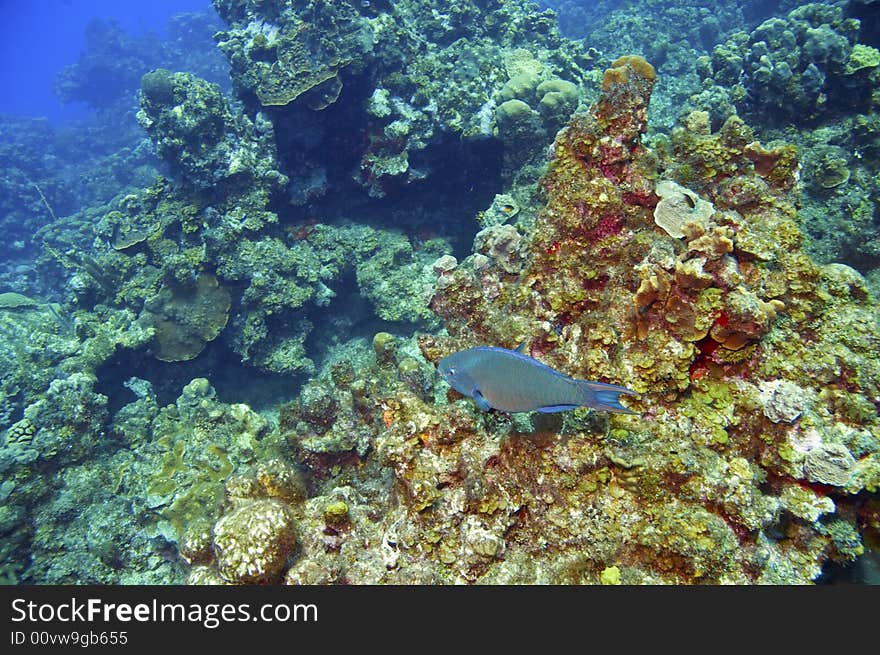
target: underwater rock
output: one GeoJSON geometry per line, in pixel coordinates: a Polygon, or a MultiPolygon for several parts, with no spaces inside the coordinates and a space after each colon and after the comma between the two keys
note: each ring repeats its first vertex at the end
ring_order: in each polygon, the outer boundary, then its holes
{"type": "Polygon", "coordinates": [[[92,453],[100,438],[101,428],[106,420],[108,400],[106,396],[95,391],[96,375],[84,372],[74,372],[67,376],[53,379],[41,398],[24,409],[24,417],[38,427],[30,442],[31,447],[37,451],[40,460],[46,461],[55,460],[59,463],[74,462],[92,453]]]}
{"type": "Polygon", "coordinates": [[[308,422],[317,427],[327,427],[334,422],[336,407],[335,399],[331,390],[318,382],[314,382],[305,386],[300,395],[301,416],[308,422]]]}
{"type": "Polygon", "coordinates": [[[379,332],[374,335],[372,342],[373,350],[380,365],[388,363],[395,357],[397,346],[397,339],[391,334],[387,332],[379,332]]]}
{"type": "Polygon", "coordinates": [[[785,485],[780,497],[782,506],[794,515],[806,521],[815,522],[822,516],[828,514],[833,514],[836,508],[833,500],[827,496],[820,495],[808,488],[795,484],[785,485]]]}
{"type": "Polygon", "coordinates": [[[242,91],[255,95],[263,106],[284,106],[305,95],[311,108],[320,110],[337,100],[342,85],[339,74],[349,66],[355,69],[362,67],[373,47],[373,35],[369,25],[352,6],[345,4],[331,6],[309,1],[306,7],[299,8],[308,19],[300,18],[295,11],[242,23],[233,3],[217,5],[218,12],[232,27],[217,35],[219,48],[229,57],[235,82],[242,91]]]}
{"type": "Polygon", "coordinates": [[[853,46],[846,64],[845,71],[846,75],[852,75],[862,70],[877,68],[880,64],[880,51],[873,47],[860,43],[853,44],[853,46]]]}
{"type": "Polygon", "coordinates": [[[434,284],[434,288],[439,289],[443,288],[452,282],[452,275],[451,274],[458,265],[457,259],[450,255],[444,255],[436,260],[432,265],[432,270],[437,277],[434,284]]]}
{"type": "Polygon", "coordinates": [[[213,525],[220,513],[224,497],[224,485],[236,469],[240,470],[258,458],[270,466],[274,453],[268,422],[244,404],[227,405],[218,401],[215,390],[206,378],[195,378],[184,387],[176,402],[160,408],[140,399],[119,411],[130,420],[117,420],[114,426],[136,455],[123,478],[145,505],[144,516],[139,519],[148,533],[183,548],[195,560],[204,561],[211,554],[202,537],[206,522],[213,525]]]}
{"type": "Polygon", "coordinates": [[[843,149],[826,147],[827,148],[817,148],[809,153],[809,180],[821,190],[833,189],[847,183],[850,178],[849,162],[843,155],[843,149]]]}
{"type": "Polygon", "coordinates": [[[478,221],[482,228],[484,228],[505,223],[516,216],[520,210],[519,203],[509,194],[496,194],[489,208],[478,216],[478,221]]]}
{"type": "Polygon", "coordinates": [[[286,503],[291,504],[304,500],[307,496],[305,482],[301,471],[291,464],[279,458],[272,458],[258,463],[254,475],[261,491],[266,497],[278,499],[286,503]]]}
{"type": "Polygon", "coordinates": [[[528,146],[531,141],[545,137],[540,115],[526,103],[518,99],[512,99],[503,102],[495,109],[495,118],[499,138],[505,143],[507,152],[512,154],[529,152],[535,149],[528,146]]]}
{"type": "Polygon", "coordinates": [[[434,382],[435,370],[421,361],[411,356],[407,356],[400,359],[397,369],[399,378],[408,388],[412,392],[424,396],[432,389],[434,382]]]}
{"type": "Polygon", "coordinates": [[[386,234],[381,248],[356,264],[356,279],[361,293],[372,305],[377,315],[383,320],[391,322],[404,322],[429,326],[436,325],[436,318],[428,306],[428,299],[434,278],[432,265],[438,255],[449,249],[446,245],[437,243],[415,252],[410,242],[405,238],[395,238],[390,234],[386,234]]]}
{"type": "Polygon", "coordinates": [[[343,359],[338,359],[331,364],[330,375],[335,386],[341,389],[347,388],[351,384],[355,377],[355,370],[353,365],[350,361],[343,359]]]}
{"type": "Polygon", "coordinates": [[[443,255],[432,264],[432,269],[439,278],[453,271],[458,264],[457,260],[454,256],[448,255],[443,255]]]}
{"type": "Polygon", "coordinates": [[[138,121],[153,141],[160,156],[167,161],[181,181],[200,191],[218,194],[222,198],[238,192],[244,195],[255,182],[277,189],[287,184],[287,177],[277,171],[272,124],[263,116],[258,114],[252,119],[238,111],[233,111],[218,86],[185,72],[173,73],[164,69],[158,69],[144,75],[141,81],[141,108],[137,114],[138,121]]]}
{"type": "Polygon", "coordinates": [[[524,246],[522,237],[517,229],[511,225],[493,225],[482,230],[475,235],[474,250],[488,255],[505,273],[514,274],[520,271],[524,263],[524,246]]]}
{"type": "MultiPolygon", "coordinates": [[[[698,223],[684,224],[679,239],[656,229],[656,162],[639,141],[654,75],[642,62],[625,58],[604,74],[604,94],[588,116],[576,116],[557,136],[549,172],[541,183],[548,197],[532,231],[523,236],[530,254],[520,275],[495,295],[484,272],[468,257],[450,273],[451,282],[435,292],[431,305],[445,318],[449,336],[424,337],[421,350],[431,361],[470,345],[526,343],[531,354],[569,374],[622,384],[640,391],[647,408],[641,418],[610,417],[610,443],[631,456],[608,453],[610,478],[597,467],[582,493],[597,493],[596,511],[634,518],[640,511],[628,503],[628,480],[637,480],[639,504],[651,506],[650,519],[633,519],[646,529],[627,532],[639,545],[632,550],[611,548],[577,579],[596,579],[611,564],[640,580],[811,580],[820,572],[828,538],[818,526],[785,540],[770,542],[760,536],[779,521],[781,507],[805,519],[847,516],[845,497],[797,499],[789,488],[760,488],[769,474],[794,481],[802,477],[851,490],[862,485],[861,471],[873,455],[856,461],[846,448],[815,440],[820,433],[856,441],[827,413],[817,411],[817,394],[837,378],[832,361],[853,361],[862,399],[875,392],[880,369],[863,356],[879,338],[875,320],[867,330],[853,329],[856,316],[877,306],[848,283],[821,282],[821,270],[804,255],[791,195],[798,165],[791,146],[762,147],[739,118],[731,118],[715,133],[705,120],[703,129],[674,131],[669,150],[661,150],[664,174],[716,209],[698,223]],[[675,445],[675,457],[657,456],[663,442],[675,445]],[[742,557],[743,540],[754,545],[761,555],[742,557]],[[690,505],[710,497],[718,510],[690,505]],[[662,482],[667,473],[682,481],[680,487],[662,482]],[[746,574],[746,559],[763,572],[746,574]],[[760,442],[761,455],[741,445],[760,442]],[[630,464],[641,456],[651,462],[645,467],[630,464]],[[640,432],[652,435],[638,447],[640,432]]],[[[436,480],[444,476],[436,459],[417,452],[403,458],[407,496],[415,511],[435,513],[454,497],[454,483],[437,492],[436,480]]],[[[525,579],[534,579],[526,566],[517,564],[511,541],[501,557],[525,579]]],[[[877,430],[877,415],[867,412],[855,421],[862,429],[877,430]]],[[[553,519],[563,532],[577,521],[565,515],[553,519]]],[[[522,500],[532,517],[541,505],[535,500],[522,500]]],[[[610,533],[593,526],[599,536],[588,539],[595,546],[610,533]]],[[[484,477],[473,484],[484,490],[492,484],[484,477]]],[[[544,486],[554,476],[542,467],[544,486]]],[[[430,433],[419,440],[430,445],[436,437],[430,433]]]]}
{"type": "Polygon", "coordinates": [[[220,240],[211,239],[210,247],[218,262],[217,276],[245,286],[240,303],[231,309],[230,324],[225,336],[232,347],[249,364],[274,373],[312,373],[316,367],[306,351],[306,342],[315,327],[309,317],[315,307],[322,308],[335,301],[338,291],[349,274],[354,273],[360,293],[381,319],[427,327],[437,323],[428,306],[428,298],[434,277],[431,264],[450,250],[445,240],[433,239],[414,247],[413,242],[397,231],[358,225],[336,226],[311,222],[291,230],[290,238],[284,239],[266,234],[247,235],[231,234],[220,240]]]}
{"type": "MultiPolygon", "coordinates": [[[[219,46],[229,59],[235,89],[252,114],[269,109],[285,131],[321,111],[322,133],[311,132],[312,150],[298,155],[308,172],[326,152],[340,152],[338,134],[362,129],[364,142],[344,144],[340,154],[357,162],[354,180],[372,197],[379,198],[397,191],[401,185],[418,182],[437,173],[433,158],[425,155],[432,147],[459,143],[475,155],[497,132],[508,146],[504,154],[511,161],[540,154],[544,145],[577,106],[592,60],[578,42],[561,38],[552,12],[539,12],[531,2],[516,0],[495,5],[489,13],[482,3],[467,0],[448,7],[441,3],[389,3],[376,12],[372,6],[304,0],[284,5],[223,2],[216,8],[229,27],[218,33],[219,46]],[[349,98],[364,97],[357,111],[331,111],[345,102],[349,98]],[[529,112],[508,112],[497,108],[509,102],[523,104],[529,112]],[[530,150],[514,147],[515,143],[529,144],[530,150]]],[[[337,182],[331,179],[322,189],[336,188],[337,182]]]]}
{"type": "Polygon", "coordinates": [[[724,296],[723,321],[716,320],[710,331],[710,337],[729,350],[739,350],[749,344],[757,341],[768,332],[777,314],[785,308],[784,303],[776,298],[764,302],[751,291],[740,285],[724,296]]]}

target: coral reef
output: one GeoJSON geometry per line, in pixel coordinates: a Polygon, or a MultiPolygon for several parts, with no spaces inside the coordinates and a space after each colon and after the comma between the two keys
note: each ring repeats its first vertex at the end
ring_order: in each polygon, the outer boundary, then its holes
{"type": "MultiPolygon", "coordinates": [[[[878,488],[878,364],[872,356],[880,342],[877,308],[858,273],[845,266],[817,266],[804,254],[792,199],[797,163],[791,147],[763,148],[736,117],[713,133],[705,116],[690,120],[707,126],[698,134],[682,127],[654,152],[640,142],[655,74],[643,59],[623,57],[605,74],[602,97],[590,114],[576,116],[557,137],[550,169],[542,184],[548,199],[531,232],[522,235],[512,226],[496,225],[474,243],[479,251],[459,262],[446,256],[433,265],[438,282],[431,306],[446,320],[448,335],[420,335],[419,349],[430,362],[460,347],[482,343],[509,345],[525,340],[530,353],[574,375],[624,384],[640,391],[637,416],[598,415],[582,410],[555,416],[479,414],[472,404],[445,397],[444,385],[414,386],[404,371],[421,360],[412,343],[377,333],[372,344],[331,363],[281,415],[280,429],[312,476],[309,497],[290,506],[299,546],[284,575],[287,583],[805,583],[817,579],[826,561],[850,561],[862,552],[856,516],[860,500],[878,488]],[[660,179],[676,194],[707,208],[696,221],[686,217],[675,235],[655,224],[660,179]],[[514,240],[514,249],[484,245],[514,240]],[[515,263],[499,254],[521,253],[515,263]]],[[[215,579],[219,560],[190,580],[215,579]]],[[[224,516],[237,517],[234,503],[224,516]]]]}
{"type": "Polygon", "coordinates": [[[698,93],[704,98],[702,107],[712,99],[719,105],[724,105],[723,99],[700,89],[699,63],[710,55],[713,47],[736,30],[753,22],[756,11],[765,11],[770,3],[754,1],[666,0],[637,0],[624,3],[601,3],[594,8],[575,7],[573,3],[561,2],[559,9],[561,26],[566,14],[605,13],[596,22],[587,22],[577,25],[565,19],[569,33],[574,32],[595,50],[598,63],[604,68],[620,55],[640,54],[654,65],[663,83],[655,92],[651,105],[651,129],[666,131],[674,126],[684,107],[690,107],[690,97],[698,93]]]}
{"type": "MultiPolygon", "coordinates": [[[[550,172],[543,182],[549,200],[535,227],[528,266],[518,280],[507,279],[497,300],[472,258],[459,265],[431,303],[446,319],[453,343],[436,338],[424,340],[425,354],[433,359],[461,342],[512,344],[531,337],[530,352],[578,376],[605,379],[642,391],[646,410],[641,419],[611,417],[609,440],[618,441],[625,475],[678,481],[656,491],[670,503],[710,497],[713,503],[683,513],[692,518],[675,528],[673,514],[651,510],[654,525],[671,520],[662,542],[636,536],[629,573],[642,582],[664,569],[676,579],[792,581],[816,577],[825,548],[821,530],[774,544],[764,533],[781,518],[776,488],[785,489],[789,479],[840,487],[831,504],[845,505],[849,494],[876,486],[877,413],[869,409],[859,417],[808,413],[810,396],[826,392],[837,377],[817,373],[831,361],[850,362],[858,379],[845,393],[872,404],[880,372],[867,356],[878,340],[876,309],[857,273],[846,267],[818,267],[803,255],[791,198],[797,166],[792,147],[762,148],[740,120],[731,117],[718,133],[710,132],[707,119],[695,117],[652,154],[638,143],[654,75],[641,60],[624,60],[605,72],[604,96],[589,117],[577,117],[557,137],[550,172]],[[661,173],[692,189],[673,191],[691,201],[678,204],[692,213],[702,202],[707,209],[696,222],[688,214],[659,237],[653,223],[670,196],[654,182],[661,173]],[[814,563],[780,577],[781,569],[737,565],[736,548],[751,552],[799,550],[814,563]],[[840,315],[840,301],[865,325],[842,344],[827,331],[840,315]],[[712,470],[738,466],[743,487],[733,490],[712,470]],[[667,438],[676,454],[665,462],[654,458],[667,438]],[[695,529],[687,550],[667,538],[695,529]],[[763,403],[766,423],[748,419],[763,403]],[[760,492],[751,481],[773,481],[768,492],[760,492]],[[815,335],[809,355],[800,332],[815,335]],[[715,552],[700,550],[701,533],[715,552]],[[807,379],[813,381],[808,391],[797,392],[807,379]],[[637,439],[651,433],[651,445],[637,439]]],[[[636,481],[641,495],[657,482],[636,481]]],[[[826,512],[831,505],[818,493],[826,512]]]]}
{"type": "Polygon", "coordinates": [[[198,46],[209,44],[211,35],[221,26],[215,15],[205,14],[179,14],[169,21],[169,38],[165,41],[152,32],[138,37],[129,36],[115,21],[94,18],[85,30],[86,44],[78,62],[62,69],[56,78],[55,91],[61,102],[84,102],[99,110],[117,106],[120,99],[136,90],[142,75],[151,69],[163,66],[176,69],[185,69],[218,82],[228,79],[226,68],[215,50],[198,46]]]}
{"type": "Polygon", "coordinates": [[[154,142],[159,155],[169,163],[179,179],[200,191],[206,191],[222,184],[224,194],[232,195],[231,185],[246,187],[261,183],[268,186],[286,184],[287,179],[273,168],[274,143],[271,125],[259,115],[252,121],[240,113],[232,114],[218,85],[209,83],[189,73],[174,73],[160,68],[145,74],[141,81],[141,109],[138,113],[138,121],[154,142]]]}
{"type": "Polygon", "coordinates": [[[373,45],[373,34],[368,23],[362,19],[354,7],[346,3],[335,5],[316,2],[302,2],[298,12],[281,4],[269,3],[262,9],[264,20],[251,20],[244,26],[249,8],[245,3],[220,1],[214,3],[218,13],[232,25],[244,25],[243,29],[232,29],[218,35],[219,47],[229,58],[237,91],[240,96],[255,96],[263,106],[284,106],[304,95],[311,109],[323,109],[337,99],[342,88],[340,72],[349,68],[362,68],[373,45]]]}
{"type": "Polygon", "coordinates": [[[821,262],[843,262],[856,268],[873,280],[871,273],[878,266],[876,187],[877,173],[875,117],[880,99],[876,91],[880,74],[880,55],[871,39],[871,22],[854,6],[813,3],[799,6],[783,17],[769,18],[750,32],[738,31],[714,48],[711,56],[702,57],[698,66],[702,80],[702,91],[691,98],[692,104],[709,112],[713,128],[735,113],[747,117],[764,139],[784,139],[798,147],[803,168],[800,183],[803,205],[800,217],[811,240],[808,247],[821,262]]]}
{"type": "Polygon", "coordinates": [[[215,391],[204,378],[190,381],[176,402],[160,408],[150,383],[133,377],[127,384],[137,399],[117,411],[111,422],[107,420],[107,398],[94,392],[95,378],[76,372],[63,380],[54,380],[42,398],[27,407],[24,417],[8,429],[0,451],[0,466],[4,472],[3,499],[4,566],[31,559],[30,565],[19,564],[14,574],[21,581],[52,583],[180,583],[187,572],[170,554],[178,549],[191,561],[193,535],[186,528],[211,523],[219,518],[226,484],[234,471],[259,461],[256,479],[269,496],[288,502],[302,498],[304,490],[299,473],[276,460],[282,448],[266,420],[242,404],[227,405],[217,401],[215,391]],[[20,520],[29,514],[34,521],[20,520]]]}
{"type": "MultiPolygon", "coordinates": [[[[154,33],[136,37],[127,34],[113,21],[96,20],[87,28],[85,49],[78,62],[61,70],[54,86],[61,102],[85,102],[96,111],[93,121],[52,124],[44,118],[0,117],[0,225],[6,238],[0,246],[0,277],[22,277],[21,268],[29,265],[35,254],[33,236],[38,229],[59,217],[65,217],[98,203],[106,202],[124,190],[148,186],[157,172],[158,160],[142,142],[144,134],[133,117],[137,107],[136,90],[142,75],[157,66],[194,72],[217,83],[229,86],[228,65],[214,46],[212,36],[221,24],[214,13],[181,14],[168,21],[168,39],[160,40],[154,33]]],[[[27,276],[30,292],[47,293],[56,288],[31,270],[27,276]]]]}
{"type": "Polygon", "coordinates": [[[704,85],[716,84],[729,88],[731,96],[740,109],[750,114],[762,113],[764,120],[811,119],[828,114],[868,110],[877,100],[874,91],[880,71],[880,55],[875,48],[858,42],[860,22],[844,15],[844,7],[815,3],[798,6],[784,18],[775,17],[765,21],[750,33],[739,31],[732,34],[727,41],[716,46],[704,71],[704,85]]]}
{"type": "Polygon", "coordinates": [[[183,551],[187,560],[195,564],[190,574],[189,581],[199,583],[207,579],[219,583],[259,583],[278,582],[285,566],[295,547],[297,527],[293,508],[305,498],[303,484],[298,470],[278,459],[272,459],[261,463],[253,472],[230,478],[226,486],[227,510],[213,526],[196,522],[190,529],[183,551]]]}
{"type": "Polygon", "coordinates": [[[9,419],[19,419],[47,390],[51,384],[64,384],[73,375],[94,377],[94,372],[121,348],[133,349],[144,346],[152,336],[152,331],[137,322],[131,312],[106,309],[92,313],[81,312],[74,316],[62,314],[64,310],[54,304],[40,304],[36,306],[0,309],[0,334],[3,344],[0,348],[0,363],[2,370],[0,381],[0,425],[9,425],[9,419]]]}
{"type": "Polygon", "coordinates": [[[300,147],[284,154],[294,168],[305,171],[313,168],[306,163],[328,147],[349,149],[335,154],[356,165],[355,181],[372,196],[381,198],[396,187],[432,176],[434,164],[428,152],[464,138],[473,149],[496,133],[505,145],[505,154],[519,164],[524,153],[541,151],[523,147],[523,141],[546,143],[579,103],[579,90],[592,60],[578,44],[560,38],[550,12],[537,12],[531,2],[403,2],[376,6],[299,0],[293,3],[216,0],[213,6],[230,27],[218,34],[219,46],[230,60],[235,89],[251,110],[265,109],[279,125],[307,124],[315,129],[303,136],[286,126],[284,140],[296,141],[300,147]],[[366,139],[345,143],[337,135],[363,129],[366,139]],[[358,115],[355,108],[361,102],[367,111],[358,115]],[[311,117],[320,111],[320,124],[311,117]]]}
{"type": "MultiPolygon", "coordinates": [[[[812,129],[804,129],[791,138],[799,148],[802,167],[800,184],[801,206],[799,213],[805,230],[810,237],[809,250],[820,261],[845,263],[857,269],[869,279],[875,278],[880,259],[880,232],[877,219],[877,194],[880,181],[880,160],[876,157],[879,133],[875,112],[865,114],[859,113],[831,119],[812,129]]],[[[875,281],[872,287],[876,296],[878,289],[875,281]]]]}
{"type": "Polygon", "coordinates": [[[0,567],[6,580],[32,583],[378,584],[511,583],[810,583],[836,565],[870,566],[878,540],[880,472],[880,309],[864,276],[877,262],[877,33],[860,4],[806,4],[780,18],[775,3],[648,0],[559,9],[599,19],[584,46],[560,36],[552,14],[524,0],[357,2],[213,0],[225,27],[215,36],[231,67],[234,96],[226,96],[208,58],[177,67],[169,54],[186,48],[188,24],[204,37],[212,23],[184,18],[153,53],[108,25],[58,84],[69,94],[102,106],[102,121],[127,121],[116,156],[108,136],[83,167],[110,173],[87,188],[66,186],[56,163],[62,138],[40,122],[0,124],[4,224],[14,225],[0,270],[0,567]],[[482,412],[436,377],[438,359],[473,345],[518,346],[565,374],[634,388],[631,416],[579,409],[560,414],[482,412]],[[99,98],[100,64],[116,52],[112,80],[99,98]],[[130,141],[137,81],[143,146],[130,141]],[[792,119],[813,121],[809,130],[774,131],[792,119]]]}

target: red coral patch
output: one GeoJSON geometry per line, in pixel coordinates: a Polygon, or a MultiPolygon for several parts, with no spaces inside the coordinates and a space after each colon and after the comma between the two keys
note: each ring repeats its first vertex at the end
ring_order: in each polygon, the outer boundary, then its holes
{"type": "Polygon", "coordinates": [[[622,217],[614,215],[606,215],[599,220],[595,228],[589,232],[589,237],[591,241],[599,241],[610,236],[614,236],[620,233],[624,225],[624,221],[622,217]]]}

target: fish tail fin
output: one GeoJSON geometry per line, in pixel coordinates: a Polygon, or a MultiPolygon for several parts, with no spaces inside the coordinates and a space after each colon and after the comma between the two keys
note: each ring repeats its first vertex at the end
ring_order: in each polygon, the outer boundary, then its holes
{"type": "Polygon", "coordinates": [[[639,414],[627,408],[618,401],[621,394],[630,395],[635,395],[636,392],[621,386],[583,380],[578,380],[578,386],[582,396],[581,404],[601,411],[607,411],[628,414],[639,414]]]}

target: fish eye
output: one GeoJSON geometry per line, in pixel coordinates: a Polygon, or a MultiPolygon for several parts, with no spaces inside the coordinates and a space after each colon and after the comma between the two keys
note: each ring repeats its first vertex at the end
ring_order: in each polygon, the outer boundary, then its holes
{"type": "Polygon", "coordinates": [[[455,376],[455,370],[454,368],[450,368],[447,370],[447,374],[450,376],[455,376]]]}

